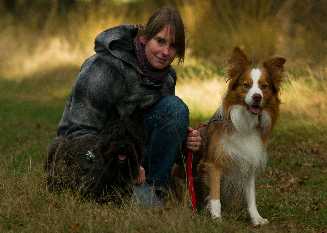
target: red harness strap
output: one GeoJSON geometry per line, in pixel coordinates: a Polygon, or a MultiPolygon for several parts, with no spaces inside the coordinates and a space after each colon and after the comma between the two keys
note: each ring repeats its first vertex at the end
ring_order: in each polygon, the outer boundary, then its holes
{"type": "MultiPolygon", "coordinates": [[[[188,149],[187,149],[186,168],[186,172],[188,188],[189,193],[191,201],[192,209],[193,213],[197,212],[196,211],[196,208],[197,202],[194,184],[193,169],[193,154],[192,150],[188,149]]],[[[199,129],[207,126],[207,124],[201,124],[196,128],[199,129]]]]}

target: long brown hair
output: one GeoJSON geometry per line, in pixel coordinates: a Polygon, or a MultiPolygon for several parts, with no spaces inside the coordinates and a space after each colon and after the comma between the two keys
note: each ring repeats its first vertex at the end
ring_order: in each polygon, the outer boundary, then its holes
{"type": "Polygon", "coordinates": [[[145,36],[147,39],[151,39],[158,33],[166,26],[169,25],[173,31],[175,35],[175,39],[176,53],[179,60],[177,61],[181,64],[184,60],[185,52],[185,33],[184,24],[180,14],[178,10],[172,7],[164,7],[160,8],[151,15],[145,27],[140,30],[139,33],[140,36],[145,36]]]}

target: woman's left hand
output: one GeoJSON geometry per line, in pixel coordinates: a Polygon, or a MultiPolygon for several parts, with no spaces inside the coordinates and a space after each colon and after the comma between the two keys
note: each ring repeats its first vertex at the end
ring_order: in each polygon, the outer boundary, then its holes
{"type": "Polygon", "coordinates": [[[138,176],[134,181],[135,184],[139,185],[144,183],[146,179],[145,172],[144,168],[141,166],[140,166],[139,170],[139,174],[138,176]]]}
{"type": "Polygon", "coordinates": [[[186,143],[186,147],[194,152],[199,150],[201,145],[202,139],[199,131],[190,127],[188,127],[188,133],[186,143]]]}

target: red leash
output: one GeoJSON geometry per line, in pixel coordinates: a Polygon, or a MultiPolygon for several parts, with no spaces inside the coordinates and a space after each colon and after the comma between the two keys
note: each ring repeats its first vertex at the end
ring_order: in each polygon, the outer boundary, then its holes
{"type": "Polygon", "coordinates": [[[193,153],[192,151],[188,149],[187,152],[186,168],[187,178],[188,187],[189,193],[191,200],[192,210],[194,214],[196,211],[196,201],[197,203],[196,196],[194,186],[193,169],[192,163],[193,161],[193,153]]]}
{"type": "MultiPolygon", "coordinates": [[[[196,213],[196,208],[197,202],[195,190],[193,172],[193,152],[189,149],[187,149],[186,167],[186,171],[187,181],[189,193],[191,200],[192,209],[193,213],[196,213]]],[[[200,124],[197,128],[197,130],[203,127],[205,127],[209,124],[200,124]]]]}

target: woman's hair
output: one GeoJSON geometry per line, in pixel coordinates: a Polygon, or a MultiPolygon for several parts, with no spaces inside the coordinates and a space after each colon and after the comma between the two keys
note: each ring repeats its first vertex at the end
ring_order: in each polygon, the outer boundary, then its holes
{"type": "Polygon", "coordinates": [[[144,36],[148,39],[151,39],[158,33],[166,26],[169,25],[174,33],[175,35],[175,45],[177,57],[179,58],[179,63],[182,63],[184,61],[185,51],[185,33],[183,21],[177,9],[170,7],[162,7],[153,13],[149,19],[145,27],[139,31],[139,35],[144,36]]]}

